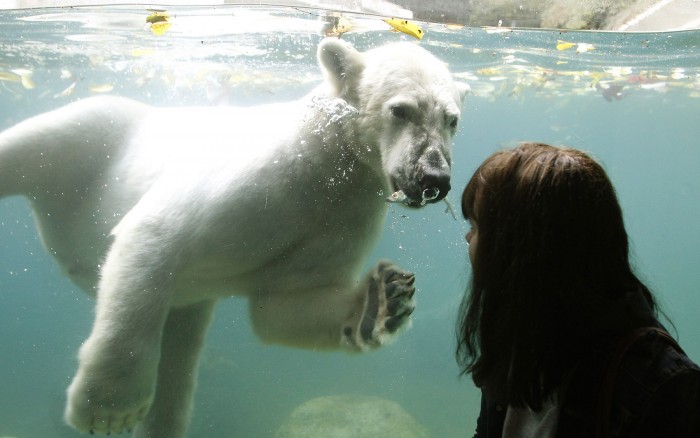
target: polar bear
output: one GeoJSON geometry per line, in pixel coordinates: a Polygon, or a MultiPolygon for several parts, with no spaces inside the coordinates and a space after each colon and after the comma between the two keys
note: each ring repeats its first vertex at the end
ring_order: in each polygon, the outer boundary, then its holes
{"type": "Polygon", "coordinates": [[[406,326],[414,307],[414,275],[382,260],[364,276],[359,272],[382,228],[387,210],[387,197],[413,208],[443,199],[450,188],[451,146],[467,87],[454,81],[445,65],[423,48],[411,43],[392,44],[361,52],[339,39],[323,39],[316,53],[326,81],[299,101],[244,108],[156,108],[124,98],[96,96],[26,120],[0,134],[0,196],[23,195],[30,200],[44,245],[56,258],[63,272],[82,288],[96,296],[96,313],[91,333],[78,352],[79,368],[67,391],[66,421],[78,430],[101,434],[133,431],[135,436],[178,438],[186,435],[199,355],[216,301],[226,296],[247,296],[254,331],[265,342],[317,349],[373,350],[406,326]]]}

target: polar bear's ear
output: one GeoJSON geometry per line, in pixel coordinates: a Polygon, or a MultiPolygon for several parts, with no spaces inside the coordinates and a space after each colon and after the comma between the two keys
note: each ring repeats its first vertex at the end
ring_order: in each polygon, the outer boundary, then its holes
{"type": "Polygon", "coordinates": [[[356,84],[359,79],[364,66],[362,55],[353,47],[348,43],[338,38],[328,38],[321,41],[317,54],[319,63],[327,80],[333,87],[338,96],[350,101],[354,101],[356,84]]]}
{"type": "Polygon", "coordinates": [[[461,103],[464,103],[467,94],[471,93],[471,88],[469,84],[465,82],[454,82],[457,87],[460,95],[461,103]]]}

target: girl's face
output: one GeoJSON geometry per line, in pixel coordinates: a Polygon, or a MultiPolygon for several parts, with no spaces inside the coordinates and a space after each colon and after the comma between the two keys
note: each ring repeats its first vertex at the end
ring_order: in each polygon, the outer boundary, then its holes
{"type": "Polygon", "coordinates": [[[470,230],[467,233],[465,237],[468,245],[469,257],[473,266],[475,260],[476,250],[478,239],[478,227],[476,221],[473,219],[469,219],[470,230]]]}

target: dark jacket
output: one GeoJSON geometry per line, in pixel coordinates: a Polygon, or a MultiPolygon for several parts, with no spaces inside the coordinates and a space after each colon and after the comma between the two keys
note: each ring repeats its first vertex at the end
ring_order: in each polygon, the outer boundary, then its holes
{"type": "MultiPolygon", "coordinates": [[[[604,349],[575,371],[560,401],[557,438],[645,438],[649,437],[700,438],[700,368],[685,355],[677,344],[658,329],[646,329],[633,336],[613,343],[608,350],[604,349]]],[[[488,399],[482,391],[481,409],[474,438],[501,438],[507,407],[488,399]]]]}

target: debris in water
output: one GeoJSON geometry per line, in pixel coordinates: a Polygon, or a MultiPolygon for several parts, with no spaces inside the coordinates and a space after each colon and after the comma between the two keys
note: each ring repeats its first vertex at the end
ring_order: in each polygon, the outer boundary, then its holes
{"type": "Polygon", "coordinates": [[[71,95],[75,90],[78,81],[74,81],[74,82],[62,91],[58,93],[53,96],[54,98],[67,97],[71,95]]]}
{"type": "Polygon", "coordinates": [[[452,204],[446,196],[443,200],[447,206],[445,213],[450,213],[454,220],[457,220],[457,216],[454,209],[452,204]]]}
{"type": "Polygon", "coordinates": [[[94,93],[106,93],[112,91],[114,87],[112,84],[104,83],[106,84],[94,84],[89,86],[89,91],[93,92],[94,93]]]}
{"type": "Polygon", "coordinates": [[[407,198],[407,195],[402,191],[404,190],[398,190],[390,195],[390,196],[385,199],[389,202],[395,203],[404,202],[405,202],[407,198]]]}
{"type": "Polygon", "coordinates": [[[324,36],[335,36],[339,38],[344,34],[348,32],[352,29],[352,24],[348,18],[341,16],[331,16],[333,17],[328,17],[330,20],[326,27],[324,27],[324,36]]]}

